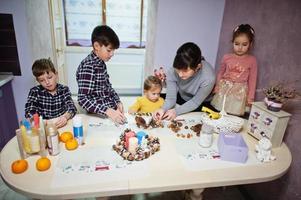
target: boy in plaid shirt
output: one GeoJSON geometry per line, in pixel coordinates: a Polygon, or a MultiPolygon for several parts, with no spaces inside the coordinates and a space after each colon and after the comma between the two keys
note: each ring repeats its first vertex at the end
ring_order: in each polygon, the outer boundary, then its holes
{"type": "Polygon", "coordinates": [[[79,105],[89,112],[99,114],[99,115],[108,117],[114,122],[119,124],[123,124],[126,120],[124,113],[123,104],[122,104],[118,95],[113,88],[109,80],[109,76],[107,72],[107,68],[105,62],[109,61],[114,54],[115,49],[119,48],[120,43],[117,34],[108,26],[104,25],[95,27],[92,33],[91,37],[93,49],[91,53],[81,62],[77,70],[76,77],[78,85],[78,101],[79,105]]]}
{"type": "Polygon", "coordinates": [[[43,117],[43,119],[50,120],[59,128],[67,124],[67,121],[73,117],[76,114],[77,110],[74,104],[68,87],[57,83],[58,76],[53,64],[50,59],[40,59],[35,61],[32,67],[32,72],[36,79],[40,85],[31,88],[25,106],[25,118],[32,118],[35,113],[36,113],[43,117]]]}

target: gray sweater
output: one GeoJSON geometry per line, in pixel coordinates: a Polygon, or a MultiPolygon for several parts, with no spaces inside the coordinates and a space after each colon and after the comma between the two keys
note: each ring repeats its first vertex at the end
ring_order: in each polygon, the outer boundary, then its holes
{"type": "Polygon", "coordinates": [[[193,76],[186,80],[182,80],[178,75],[174,69],[175,68],[170,68],[167,72],[167,78],[166,82],[167,84],[166,97],[165,102],[162,108],[165,111],[172,108],[176,105],[177,95],[178,91],[182,98],[187,102],[182,105],[175,108],[177,116],[194,110],[201,105],[201,104],[211,92],[214,86],[215,82],[215,73],[213,68],[207,61],[202,61],[202,65],[201,69],[197,72],[193,76]]]}

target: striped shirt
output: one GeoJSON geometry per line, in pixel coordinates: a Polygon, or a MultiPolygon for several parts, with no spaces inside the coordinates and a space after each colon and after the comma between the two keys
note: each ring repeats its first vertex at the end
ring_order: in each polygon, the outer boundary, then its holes
{"type": "Polygon", "coordinates": [[[99,114],[105,117],[105,113],[108,108],[117,109],[118,102],[120,104],[120,99],[118,95],[112,87],[112,84],[110,83],[106,65],[103,60],[97,57],[97,55],[92,51],[80,64],[77,70],[76,77],[78,85],[78,101],[79,105],[89,112],[99,114]]]}
{"type": "Polygon", "coordinates": [[[76,114],[77,110],[73,102],[69,88],[60,84],[57,84],[57,89],[56,94],[53,95],[40,85],[31,88],[27,99],[27,103],[25,105],[25,116],[26,118],[30,118],[36,113],[37,113],[45,119],[50,119],[54,118],[59,117],[65,113],[67,112],[71,114],[71,118],[76,114]]]}

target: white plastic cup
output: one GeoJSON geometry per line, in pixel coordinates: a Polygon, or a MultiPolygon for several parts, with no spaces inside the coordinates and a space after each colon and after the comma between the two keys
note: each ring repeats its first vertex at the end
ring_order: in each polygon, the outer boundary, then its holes
{"type": "Polygon", "coordinates": [[[199,145],[205,148],[207,148],[211,146],[213,141],[213,127],[205,123],[202,126],[201,132],[200,134],[199,145]]]}

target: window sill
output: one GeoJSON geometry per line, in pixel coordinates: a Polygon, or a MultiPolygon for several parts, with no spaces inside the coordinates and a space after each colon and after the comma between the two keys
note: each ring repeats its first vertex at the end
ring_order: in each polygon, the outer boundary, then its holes
{"type": "MultiPolygon", "coordinates": [[[[122,54],[139,55],[144,55],[145,53],[145,49],[126,48],[120,48],[115,51],[115,54],[121,55],[122,54]]],[[[66,46],[65,51],[65,53],[89,53],[92,49],[92,47],[78,47],[70,46],[66,46]]]]}

